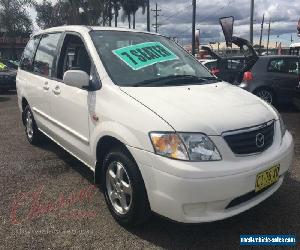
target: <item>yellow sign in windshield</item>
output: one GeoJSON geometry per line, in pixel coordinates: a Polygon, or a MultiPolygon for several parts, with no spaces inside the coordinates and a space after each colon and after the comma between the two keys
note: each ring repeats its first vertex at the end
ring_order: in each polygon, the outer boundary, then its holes
{"type": "Polygon", "coordinates": [[[0,62],[0,70],[4,70],[6,67],[6,65],[0,62]]]}

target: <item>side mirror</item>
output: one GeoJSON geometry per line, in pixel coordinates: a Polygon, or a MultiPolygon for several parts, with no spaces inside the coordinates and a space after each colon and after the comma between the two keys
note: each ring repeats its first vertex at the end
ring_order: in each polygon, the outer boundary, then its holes
{"type": "Polygon", "coordinates": [[[88,88],[90,80],[90,76],[85,72],[81,70],[69,70],[65,72],[63,78],[63,82],[67,85],[75,87],[82,89],[84,88],[88,88]]]}

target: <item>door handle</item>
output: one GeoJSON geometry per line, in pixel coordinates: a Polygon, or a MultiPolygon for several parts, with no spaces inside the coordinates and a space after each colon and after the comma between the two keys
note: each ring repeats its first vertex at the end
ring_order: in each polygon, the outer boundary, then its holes
{"type": "Polygon", "coordinates": [[[47,82],[45,82],[43,88],[44,90],[48,91],[49,89],[49,83],[47,82]]]}
{"type": "Polygon", "coordinates": [[[61,92],[60,88],[61,87],[57,86],[53,89],[53,93],[56,95],[59,95],[61,92]]]}

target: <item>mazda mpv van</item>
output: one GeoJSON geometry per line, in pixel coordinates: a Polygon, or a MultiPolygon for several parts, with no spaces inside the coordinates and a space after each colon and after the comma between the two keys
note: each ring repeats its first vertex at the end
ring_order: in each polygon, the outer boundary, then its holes
{"type": "Polygon", "coordinates": [[[274,193],[281,185],[292,162],[293,152],[293,140],[279,114],[273,107],[250,93],[216,78],[192,56],[171,40],[161,35],[124,29],[77,26],[63,26],[42,31],[32,36],[24,52],[17,79],[18,102],[29,143],[36,145],[43,141],[45,135],[81,161],[95,173],[95,181],[102,187],[109,210],[115,219],[122,225],[135,225],[145,221],[153,212],[177,222],[196,223],[220,220],[240,213],[258,204],[274,193]]]}

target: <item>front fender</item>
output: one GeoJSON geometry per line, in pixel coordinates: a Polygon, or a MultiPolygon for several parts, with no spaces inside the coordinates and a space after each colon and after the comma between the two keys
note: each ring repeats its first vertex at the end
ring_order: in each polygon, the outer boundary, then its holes
{"type": "Polygon", "coordinates": [[[122,124],[112,121],[106,121],[98,125],[94,130],[91,136],[91,142],[90,140],[93,156],[97,157],[96,156],[97,145],[101,138],[105,136],[110,136],[118,140],[124,144],[124,145],[141,149],[148,151],[153,152],[153,148],[148,134],[138,130],[138,128],[134,128],[130,127],[130,128],[122,124]]]}

